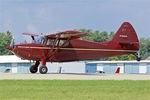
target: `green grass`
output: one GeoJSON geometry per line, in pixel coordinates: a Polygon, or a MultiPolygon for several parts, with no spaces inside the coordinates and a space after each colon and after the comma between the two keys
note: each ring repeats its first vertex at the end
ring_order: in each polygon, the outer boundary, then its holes
{"type": "Polygon", "coordinates": [[[127,81],[129,80],[123,81],[103,80],[87,80],[89,81],[84,80],[80,81],[72,80],[1,80],[0,83],[0,100],[150,100],[150,81],[127,81]]]}

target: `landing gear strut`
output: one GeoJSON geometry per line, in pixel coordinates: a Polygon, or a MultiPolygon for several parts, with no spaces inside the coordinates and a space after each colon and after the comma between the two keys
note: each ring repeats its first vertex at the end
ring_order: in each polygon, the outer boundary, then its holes
{"type": "Polygon", "coordinates": [[[46,66],[46,59],[42,59],[41,61],[42,65],[39,69],[39,72],[42,74],[46,74],[48,70],[48,68],[46,66]]]}
{"type": "Polygon", "coordinates": [[[36,61],[35,65],[32,65],[29,70],[30,70],[31,73],[36,73],[38,71],[38,67],[40,63],[39,61],[36,61]]]}

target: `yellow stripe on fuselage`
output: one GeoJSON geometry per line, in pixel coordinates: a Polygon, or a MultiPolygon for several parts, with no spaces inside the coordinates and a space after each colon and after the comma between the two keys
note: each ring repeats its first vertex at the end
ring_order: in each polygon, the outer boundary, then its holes
{"type": "MultiPolygon", "coordinates": [[[[135,50],[122,50],[108,49],[101,49],[87,48],[52,48],[54,49],[67,50],[74,50],[87,51],[104,51],[117,52],[138,52],[135,50]]],[[[49,47],[36,47],[22,46],[18,46],[18,48],[23,48],[36,49],[52,49],[49,47]]]]}

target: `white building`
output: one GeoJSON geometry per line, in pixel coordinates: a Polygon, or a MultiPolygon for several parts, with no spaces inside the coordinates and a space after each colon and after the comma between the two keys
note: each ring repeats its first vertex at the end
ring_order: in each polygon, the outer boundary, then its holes
{"type": "Polygon", "coordinates": [[[30,65],[31,65],[30,61],[26,60],[22,60],[16,56],[14,55],[8,55],[6,56],[0,56],[0,71],[1,73],[5,72],[9,73],[8,72],[16,73],[20,72],[19,73],[25,72],[26,73],[30,71],[28,70],[30,65]]]}
{"type": "Polygon", "coordinates": [[[86,68],[87,72],[91,72],[102,71],[106,73],[115,73],[116,70],[119,66],[120,68],[120,73],[124,73],[135,74],[141,73],[142,74],[150,74],[150,61],[148,60],[144,60],[139,62],[137,61],[99,61],[87,62],[86,64],[86,68]]]}
{"type": "MultiPolygon", "coordinates": [[[[18,73],[30,73],[29,70],[30,66],[34,63],[32,62],[27,60],[23,60],[14,55],[10,55],[8,56],[0,56],[0,73],[6,72],[9,73],[7,72],[18,73]]],[[[47,62],[46,66],[48,67],[48,73],[85,73],[85,62],[80,61],[78,62],[59,63],[53,63],[47,62]]]]}
{"type": "MultiPolygon", "coordinates": [[[[46,66],[48,67],[48,73],[95,73],[100,72],[111,73],[115,73],[116,70],[119,66],[120,68],[120,73],[124,73],[137,74],[139,73],[144,74],[150,74],[150,60],[144,60],[139,62],[135,61],[85,61],[87,62],[82,61],[76,62],[58,63],[52,63],[48,62],[46,66]]],[[[11,56],[0,56],[0,73],[8,72],[15,73],[30,73],[29,71],[29,67],[34,63],[27,60],[22,60],[19,58],[13,55],[9,55],[11,56]]]]}

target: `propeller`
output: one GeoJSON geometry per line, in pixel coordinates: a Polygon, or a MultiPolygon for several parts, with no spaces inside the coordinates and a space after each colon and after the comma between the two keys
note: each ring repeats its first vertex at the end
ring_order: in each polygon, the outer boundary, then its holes
{"type": "Polygon", "coordinates": [[[12,39],[10,45],[11,48],[14,48],[14,37],[12,37],[12,39]]]}
{"type": "Polygon", "coordinates": [[[11,50],[13,50],[14,46],[14,38],[13,36],[10,44],[6,46],[6,49],[11,50]]]}

